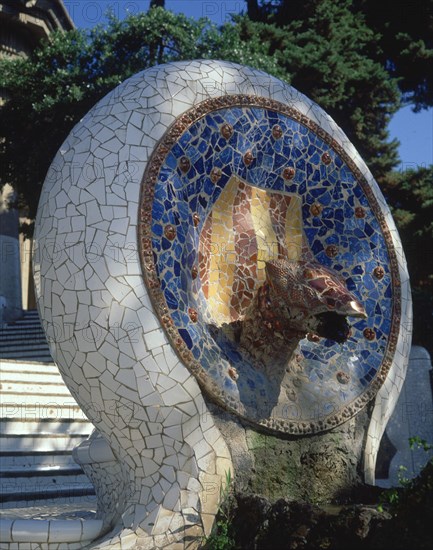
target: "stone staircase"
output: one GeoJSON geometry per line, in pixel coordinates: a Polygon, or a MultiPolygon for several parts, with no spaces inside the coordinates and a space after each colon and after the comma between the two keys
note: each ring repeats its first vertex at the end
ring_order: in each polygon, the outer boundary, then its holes
{"type": "Polygon", "coordinates": [[[36,312],[29,312],[24,318],[0,330],[0,385],[1,393],[0,416],[0,508],[16,508],[61,503],[75,503],[94,502],[94,488],[81,469],[72,459],[71,450],[89,436],[93,428],[78,406],[65,385],[56,366],[53,362],[36,312]]]}
{"type": "Polygon", "coordinates": [[[23,317],[13,323],[0,326],[0,359],[27,360],[39,362],[47,362],[52,363],[50,352],[38,314],[36,310],[24,311],[23,317]]]}

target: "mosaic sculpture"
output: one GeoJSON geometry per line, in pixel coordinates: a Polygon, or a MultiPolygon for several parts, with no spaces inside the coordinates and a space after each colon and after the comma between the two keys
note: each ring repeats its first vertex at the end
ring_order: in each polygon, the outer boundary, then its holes
{"type": "Polygon", "coordinates": [[[239,331],[239,342],[246,352],[250,351],[251,355],[268,370],[269,375],[275,375],[280,370],[288,367],[300,340],[306,337],[311,341],[319,341],[321,336],[338,343],[346,342],[351,332],[345,316],[367,318],[364,309],[353,294],[348,291],[340,277],[319,265],[311,262],[291,262],[284,260],[266,262],[267,281],[261,286],[251,302],[239,331]]]}
{"type": "MultiPolygon", "coordinates": [[[[344,432],[357,448],[350,467],[343,461],[343,470],[358,469],[363,458],[366,482],[374,482],[374,465],[380,439],[403,382],[410,341],[410,291],[403,253],[389,210],[368,169],[340,129],[319,107],[289,86],[262,72],[225,62],[197,61],[173,63],[150,69],[127,80],[94,107],[73,130],[53,162],[42,192],[36,228],[35,272],[39,309],[54,357],[71,392],[99,431],[75,455],[95,483],[106,535],[93,548],[118,548],[131,542],[145,548],[183,548],[186,539],[210,533],[222,484],[229,469],[240,482],[248,478],[251,461],[251,434],[261,434],[280,445],[337,446],[331,437],[344,432]]],[[[267,463],[255,454],[257,470],[267,463]]]]}

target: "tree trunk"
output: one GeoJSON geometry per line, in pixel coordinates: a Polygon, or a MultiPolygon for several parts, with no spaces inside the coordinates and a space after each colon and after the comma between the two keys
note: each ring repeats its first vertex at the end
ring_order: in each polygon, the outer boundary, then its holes
{"type": "Polygon", "coordinates": [[[154,7],[160,7],[165,8],[165,0],[151,0],[150,3],[149,9],[153,8],[154,7]]]}
{"type": "Polygon", "coordinates": [[[247,0],[247,12],[250,19],[255,21],[259,20],[259,11],[258,0],[247,0]]]}

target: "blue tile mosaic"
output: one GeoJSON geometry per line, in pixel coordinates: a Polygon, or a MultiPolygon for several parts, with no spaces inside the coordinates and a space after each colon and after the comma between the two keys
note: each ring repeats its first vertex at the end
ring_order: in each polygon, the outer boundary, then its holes
{"type": "Polygon", "coordinates": [[[203,287],[203,275],[192,276],[193,267],[198,271],[200,240],[217,202],[233,176],[257,189],[300,197],[303,239],[315,261],[342,274],[348,287],[365,307],[367,320],[351,319],[351,336],[343,345],[324,339],[314,342],[302,338],[296,351],[299,368],[295,405],[284,421],[317,423],[319,409],[321,419],[353,403],[363,394],[379,372],[392,326],[391,317],[393,309],[390,264],[387,243],[375,211],[371,207],[365,191],[347,163],[330,144],[304,125],[282,112],[261,107],[233,106],[212,111],[200,117],[181,134],[160,163],[153,194],[151,233],[156,272],[165,302],[176,329],[202,370],[201,383],[209,377],[209,384],[223,392],[227,403],[243,415],[257,420],[281,413],[282,399],[277,396],[274,382],[258,371],[241,348],[219,331],[203,287]],[[278,124],[282,129],[282,139],[274,139],[273,129],[278,124]],[[231,137],[223,137],[221,127],[231,125],[231,137]],[[283,170],[294,167],[294,176],[285,180],[283,170]],[[374,276],[374,269],[379,267],[384,271],[381,278],[374,276]],[[175,237],[167,235],[167,226],[174,226],[175,237]],[[375,335],[369,340],[364,333],[369,327],[375,335]],[[231,367],[238,373],[235,380],[228,375],[231,367]],[[244,158],[250,151],[254,160],[248,164],[244,158]],[[212,176],[216,167],[220,170],[218,178],[212,176]],[[191,311],[198,317],[191,321],[191,311]]]}

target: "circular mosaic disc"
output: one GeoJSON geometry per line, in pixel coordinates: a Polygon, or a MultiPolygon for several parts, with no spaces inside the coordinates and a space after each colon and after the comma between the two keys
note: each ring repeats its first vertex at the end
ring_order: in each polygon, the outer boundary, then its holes
{"type": "Polygon", "coordinates": [[[203,101],[179,117],[163,136],[150,159],[142,183],[139,237],[143,270],[147,286],[156,310],[174,348],[209,396],[225,408],[258,425],[286,433],[311,433],[331,428],[354,415],[373,398],[384,381],[393,360],[400,323],[400,284],[397,259],[377,189],[373,190],[353,159],[356,154],[350,144],[344,148],[318,124],[293,107],[268,98],[248,95],[224,95],[203,101]],[[350,334],[344,344],[325,338],[301,336],[283,374],[264,369],[235,336],[266,278],[266,262],[283,258],[294,264],[303,265],[308,262],[336,274],[366,311],[366,318],[349,318],[350,334]]]}

